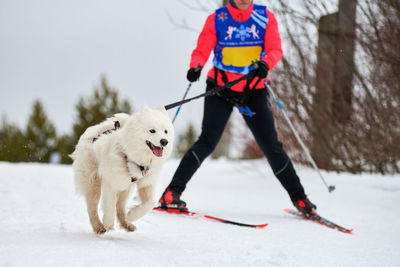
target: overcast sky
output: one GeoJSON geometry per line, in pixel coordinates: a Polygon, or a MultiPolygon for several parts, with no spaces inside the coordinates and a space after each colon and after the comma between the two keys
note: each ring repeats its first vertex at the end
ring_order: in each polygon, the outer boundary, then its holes
{"type": "MultiPolygon", "coordinates": [[[[80,96],[90,96],[95,86],[99,85],[101,74],[106,75],[110,85],[120,92],[121,97],[129,99],[132,105],[137,111],[144,102],[153,108],[180,100],[188,84],[185,78],[191,52],[195,46],[198,32],[178,29],[170,23],[167,12],[179,21],[184,18],[190,26],[200,30],[208,14],[191,10],[178,1],[164,0],[140,1],[117,0],[109,1],[100,0],[86,1],[71,0],[65,1],[43,0],[0,0],[0,113],[7,116],[9,122],[17,123],[21,127],[25,127],[35,98],[41,100],[51,120],[55,125],[59,133],[69,133],[76,115],[75,106],[80,96]]],[[[202,100],[185,105],[175,124],[177,128],[182,128],[192,121],[199,130],[201,120],[202,100]]],[[[205,83],[201,81],[191,88],[191,96],[204,92],[205,83]]],[[[175,109],[169,112],[173,116],[175,109]]]]}
{"type": "MultiPolygon", "coordinates": [[[[139,109],[143,103],[155,107],[172,103],[181,99],[188,85],[186,78],[191,52],[195,46],[198,34],[202,27],[207,16],[206,12],[196,11],[186,6],[179,0],[151,0],[141,1],[133,0],[0,0],[0,115],[6,115],[9,122],[16,123],[21,127],[25,127],[32,108],[32,103],[37,99],[41,100],[50,119],[55,125],[59,133],[70,133],[75,116],[75,106],[80,96],[86,97],[92,94],[94,87],[99,85],[101,75],[106,75],[111,86],[119,91],[122,98],[129,100],[135,110],[139,109]],[[183,20],[198,32],[179,29],[169,21],[168,13],[179,23],[183,20]]],[[[175,123],[177,132],[182,132],[191,121],[199,132],[201,124],[203,99],[193,101],[185,105],[175,123]]],[[[193,96],[204,92],[206,71],[203,71],[201,80],[193,85],[189,96],[193,96]]],[[[213,6],[218,0],[203,0],[202,4],[213,6]]],[[[273,1],[255,1],[255,3],[267,3],[274,12],[273,1]]],[[[300,6],[301,0],[291,0],[291,4],[300,6]]],[[[186,0],[184,4],[195,5],[196,1],[186,0]]],[[[172,109],[170,113],[172,118],[177,109],[172,109]]],[[[209,58],[206,70],[211,66],[209,58]]],[[[285,36],[283,42],[285,46],[285,36]]]]}

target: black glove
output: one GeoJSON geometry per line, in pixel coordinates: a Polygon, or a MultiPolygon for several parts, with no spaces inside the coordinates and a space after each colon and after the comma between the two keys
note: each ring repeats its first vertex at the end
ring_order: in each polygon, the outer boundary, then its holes
{"type": "Polygon", "coordinates": [[[269,68],[267,64],[263,61],[257,61],[253,63],[253,69],[255,72],[255,76],[260,78],[263,79],[267,77],[268,75],[269,68]]]}
{"type": "Polygon", "coordinates": [[[194,82],[198,80],[200,76],[202,68],[203,67],[199,66],[195,68],[190,68],[187,73],[187,80],[190,82],[194,82]]]}

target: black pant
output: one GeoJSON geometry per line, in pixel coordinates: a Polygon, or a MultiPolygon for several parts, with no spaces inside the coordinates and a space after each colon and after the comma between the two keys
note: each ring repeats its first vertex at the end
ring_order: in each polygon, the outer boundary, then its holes
{"type": "MultiPolygon", "coordinates": [[[[268,102],[268,97],[266,89],[261,89],[254,92],[247,104],[252,111],[256,113],[253,117],[243,115],[244,120],[254,136],[258,144],[265,155],[275,175],[289,194],[290,198],[294,201],[305,197],[304,190],[289,158],[282,147],[282,143],[278,141],[277,134],[274,123],[273,115],[268,102]]],[[[176,171],[170,184],[167,188],[181,194],[185,189],[187,184],[195,172],[200,166],[204,159],[211,154],[221,137],[227,122],[233,109],[233,105],[224,98],[229,96],[240,97],[241,93],[232,92],[228,95],[225,91],[224,97],[213,95],[205,98],[201,135],[195,143],[183,157],[177,170],[176,171]]],[[[207,82],[207,91],[214,87],[213,83],[207,82]]]]}

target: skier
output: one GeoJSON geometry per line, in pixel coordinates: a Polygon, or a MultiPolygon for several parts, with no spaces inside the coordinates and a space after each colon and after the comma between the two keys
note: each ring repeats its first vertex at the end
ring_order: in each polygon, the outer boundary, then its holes
{"type": "Polygon", "coordinates": [[[268,96],[263,79],[268,80],[268,74],[282,58],[281,40],[276,19],[273,13],[264,6],[252,4],[252,0],[230,0],[227,6],[217,9],[213,14],[209,15],[198,38],[197,46],[192,53],[187,78],[192,83],[199,79],[203,66],[205,65],[212,50],[214,50],[213,68],[207,73],[207,91],[242,77],[251,71],[254,75],[251,80],[243,80],[218,94],[205,98],[201,135],[195,143],[183,157],[172,179],[159,200],[161,207],[167,209],[178,209],[182,211],[187,211],[186,203],[180,198],[187,184],[204,159],[212,153],[220,138],[234,106],[240,107],[245,121],[267,159],[275,175],[287,192],[295,207],[305,215],[315,214],[316,207],[307,197],[290,159],[282,148],[282,143],[278,140],[272,113],[267,100],[268,96]],[[248,32],[258,33],[252,35],[248,32]]]}

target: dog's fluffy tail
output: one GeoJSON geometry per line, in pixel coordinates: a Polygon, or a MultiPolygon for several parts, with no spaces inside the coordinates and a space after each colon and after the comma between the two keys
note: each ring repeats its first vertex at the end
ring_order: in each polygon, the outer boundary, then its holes
{"type": "Polygon", "coordinates": [[[94,139],[99,137],[105,132],[114,129],[115,124],[115,120],[119,122],[120,127],[124,127],[125,123],[129,117],[129,115],[124,113],[117,113],[112,117],[108,118],[104,121],[101,123],[87,128],[83,134],[81,136],[76,147],[75,151],[69,155],[73,160],[75,160],[79,149],[79,145],[82,143],[89,144],[93,143],[94,139]]]}

